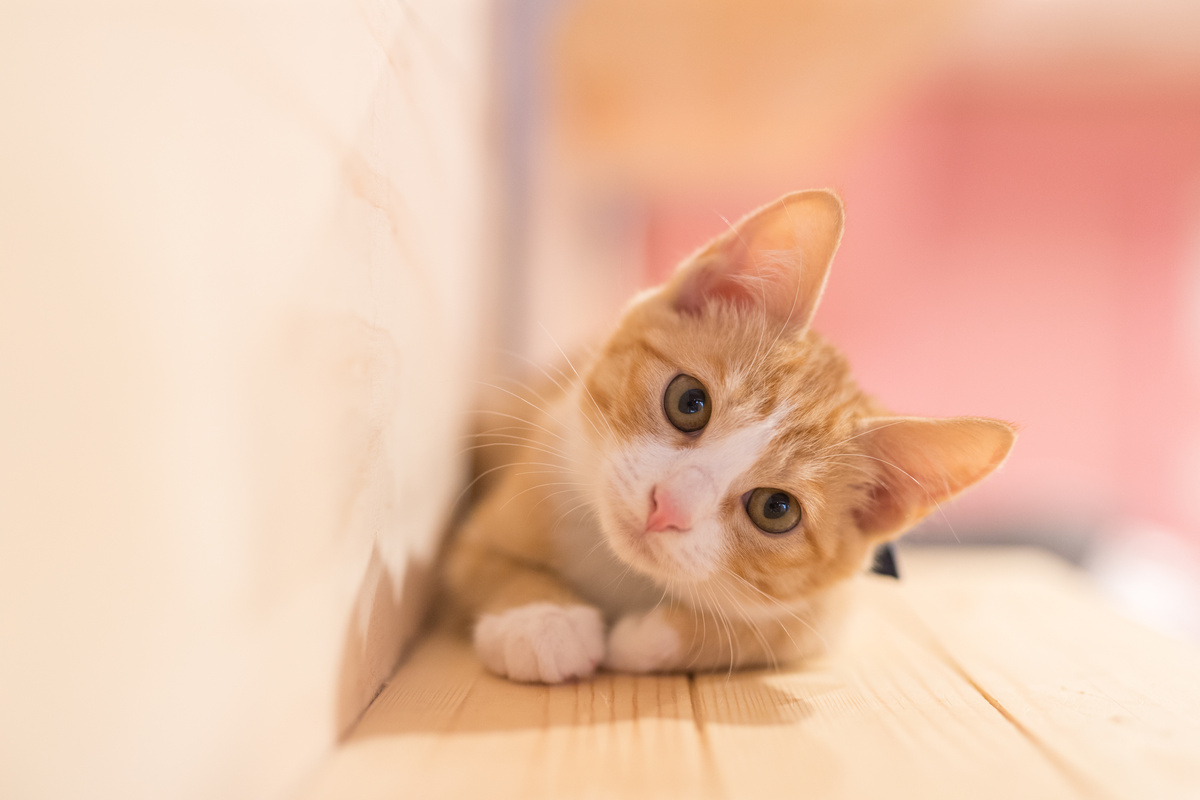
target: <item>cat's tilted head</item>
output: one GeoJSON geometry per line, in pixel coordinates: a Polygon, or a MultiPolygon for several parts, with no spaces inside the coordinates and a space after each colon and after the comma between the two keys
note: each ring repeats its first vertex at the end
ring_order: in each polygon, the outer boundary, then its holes
{"type": "Polygon", "coordinates": [[[1011,425],[982,418],[930,419],[892,416],[856,386],[845,358],[809,327],[842,232],[842,203],[829,191],[792,193],[750,215],[685,262],[668,283],[636,298],[586,374],[580,400],[596,486],[594,500],[608,544],[619,557],[642,573],[675,586],[715,583],[742,588],[743,603],[761,594],[772,602],[802,598],[858,571],[874,545],[899,535],[938,505],[997,468],[1015,440],[1011,425]]]}

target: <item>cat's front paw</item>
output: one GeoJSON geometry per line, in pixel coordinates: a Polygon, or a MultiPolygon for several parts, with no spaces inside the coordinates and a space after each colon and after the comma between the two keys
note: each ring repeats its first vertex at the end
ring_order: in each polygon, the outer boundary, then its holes
{"type": "Polygon", "coordinates": [[[490,671],[515,681],[554,683],[591,675],[604,655],[604,624],[598,609],[582,605],[564,606],[548,603],[535,603],[511,609],[502,613],[483,615],[474,629],[474,644],[480,659],[490,671]]]}
{"type": "Polygon", "coordinates": [[[656,609],[645,614],[625,616],[615,625],[610,633],[604,665],[613,670],[639,673],[661,671],[677,668],[681,652],[680,635],[661,610],[656,609]]]}

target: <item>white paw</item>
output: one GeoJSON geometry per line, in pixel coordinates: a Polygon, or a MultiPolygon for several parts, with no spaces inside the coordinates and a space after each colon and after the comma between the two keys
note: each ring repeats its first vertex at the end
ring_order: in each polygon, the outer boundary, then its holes
{"type": "Polygon", "coordinates": [[[474,629],[474,644],[481,661],[492,672],[515,681],[553,683],[591,675],[604,654],[604,624],[598,609],[583,605],[563,606],[549,603],[535,603],[511,609],[503,613],[483,615],[474,629]]]}
{"type": "Polygon", "coordinates": [[[629,672],[652,672],[675,666],[681,651],[679,633],[667,620],[664,614],[657,609],[642,615],[632,615],[622,618],[613,628],[609,637],[607,655],[604,662],[605,666],[613,670],[629,672]]]}

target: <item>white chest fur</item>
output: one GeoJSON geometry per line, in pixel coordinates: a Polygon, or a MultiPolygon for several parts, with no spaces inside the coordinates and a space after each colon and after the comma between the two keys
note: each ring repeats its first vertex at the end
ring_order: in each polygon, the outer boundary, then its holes
{"type": "Polygon", "coordinates": [[[617,557],[609,547],[594,517],[590,515],[582,519],[576,515],[559,527],[554,536],[555,553],[558,569],[582,597],[597,606],[610,618],[620,615],[650,608],[663,597],[663,587],[650,578],[635,571],[617,557]]]}

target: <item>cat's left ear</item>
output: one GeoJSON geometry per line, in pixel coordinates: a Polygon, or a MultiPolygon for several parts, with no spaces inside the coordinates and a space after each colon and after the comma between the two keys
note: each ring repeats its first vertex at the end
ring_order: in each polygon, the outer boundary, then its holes
{"type": "Polygon", "coordinates": [[[827,189],[791,193],[748,215],[684,264],[663,292],[676,311],[699,316],[715,301],[762,309],[786,330],[800,330],[808,326],[822,294],[830,265],[840,241],[844,218],[841,200],[827,189]]]}
{"type": "Polygon", "coordinates": [[[865,420],[857,439],[865,446],[865,455],[874,462],[869,466],[875,476],[866,503],[856,510],[856,521],[860,530],[874,541],[881,541],[897,537],[939,505],[990,474],[1004,461],[1015,440],[1016,432],[1013,426],[996,420],[981,418],[957,418],[939,419],[900,417],[884,417],[865,420]]]}

